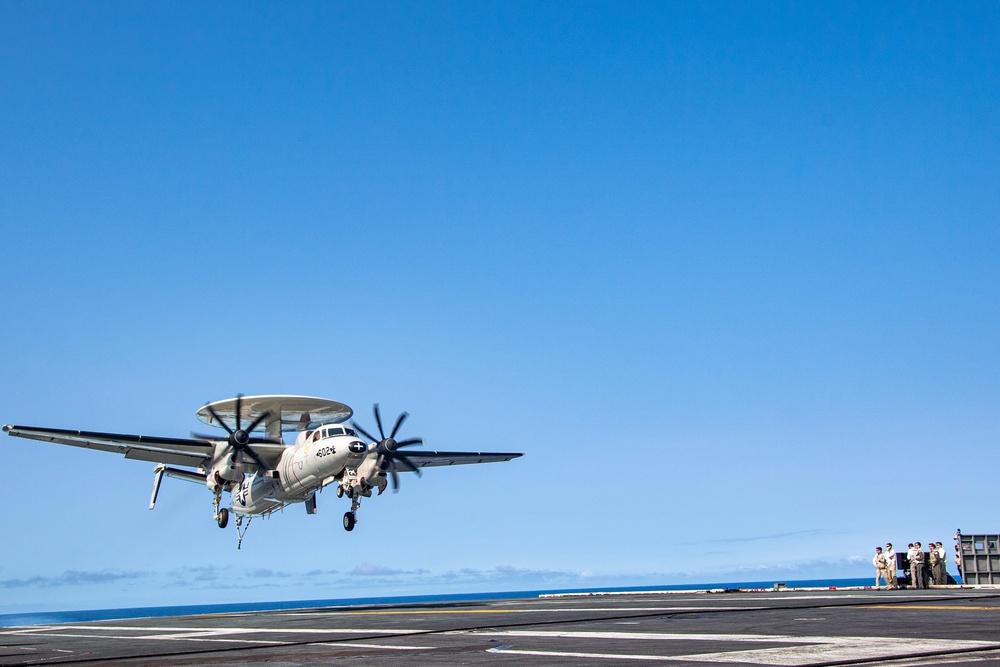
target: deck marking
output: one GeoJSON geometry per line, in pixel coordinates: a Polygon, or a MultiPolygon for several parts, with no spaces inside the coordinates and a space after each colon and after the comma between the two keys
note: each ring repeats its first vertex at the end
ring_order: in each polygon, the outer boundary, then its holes
{"type": "MultiPolygon", "coordinates": [[[[355,634],[360,633],[381,634],[410,634],[427,632],[422,629],[397,629],[387,628],[381,629],[359,628],[262,628],[240,627],[204,628],[177,626],[170,627],[154,626],[71,625],[50,625],[21,630],[9,630],[2,633],[16,635],[28,634],[50,636],[56,631],[65,630],[75,630],[97,632],[114,631],[118,632],[127,631],[142,633],[150,637],[157,638],[161,636],[148,633],[170,633],[162,636],[167,637],[200,633],[211,635],[272,633],[283,634],[355,634]]],[[[94,637],[108,636],[94,633],[94,637]]]]}
{"type": "Polygon", "coordinates": [[[71,638],[102,639],[133,640],[172,640],[233,643],[242,643],[276,645],[286,643],[280,640],[256,640],[233,638],[219,638],[161,635],[120,635],[98,634],[68,633],[46,633],[37,636],[71,638]]]}
{"type": "Polygon", "coordinates": [[[882,605],[868,605],[863,608],[872,608],[885,609],[890,608],[902,610],[912,609],[929,610],[979,610],[1000,611],[1000,606],[976,606],[954,605],[912,605],[906,604],[898,605],[884,604],[882,605]]]}
{"type": "Polygon", "coordinates": [[[333,647],[369,648],[376,649],[399,650],[434,650],[438,647],[430,646],[417,646],[395,645],[372,644],[347,642],[316,642],[308,645],[312,646],[333,647]]]}
{"type": "Polygon", "coordinates": [[[683,656],[666,656],[631,654],[618,654],[571,652],[525,650],[496,647],[489,649],[485,652],[509,655],[517,655],[543,657],[558,657],[578,659],[621,660],[654,661],[667,661],[683,659],[683,656]]]}
{"type": "Polygon", "coordinates": [[[496,631],[482,631],[495,635],[520,637],[583,639],[609,639],[633,641],[638,640],[661,641],[722,641],[745,642],[820,642],[828,639],[833,640],[839,638],[813,637],[806,637],[799,635],[723,634],[695,633],[663,633],[641,632],[591,631],[525,630],[500,630],[496,631]]]}
{"type": "Polygon", "coordinates": [[[450,615],[473,614],[493,614],[516,613],[527,613],[532,610],[508,609],[470,609],[466,610],[432,610],[368,611],[344,612],[337,614],[341,616],[364,615],[378,616],[385,615],[450,615]]]}
{"type": "Polygon", "coordinates": [[[378,610],[333,612],[336,616],[369,615],[373,616],[386,615],[452,615],[475,614],[506,614],[565,613],[596,612],[604,613],[615,612],[662,612],[666,613],[684,611],[706,611],[762,610],[766,607],[752,606],[726,607],[694,606],[675,607],[635,607],[621,608],[599,607],[580,607],[560,609],[531,608],[519,609],[481,609],[445,610],[378,610]]]}
{"type": "Polygon", "coordinates": [[[842,637],[787,635],[646,633],[623,632],[574,632],[514,630],[490,633],[495,636],[559,639],[639,640],[668,642],[691,641],[715,641],[761,643],[784,643],[792,646],[744,649],[675,655],[600,653],[510,649],[488,651],[526,655],[586,659],[744,663],[792,667],[819,662],[853,660],[868,660],[892,657],[904,657],[923,653],[1000,648],[1000,644],[985,641],[883,637],[842,637]]]}

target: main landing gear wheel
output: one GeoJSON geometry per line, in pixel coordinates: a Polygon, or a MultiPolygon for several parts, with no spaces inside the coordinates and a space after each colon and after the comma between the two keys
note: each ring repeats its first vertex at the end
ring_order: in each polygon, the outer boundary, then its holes
{"type": "Polygon", "coordinates": [[[229,515],[228,509],[223,508],[218,511],[217,520],[219,527],[224,529],[228,525],[229,515]]]}
{"type": "Polygon", "coordinates": [[[336,490],[336,494],[338,498],[342,498],[344,495],[344,489],[343,487],[338,485],[337,489],[336,490]]]}
{"type": "Polygon", "coordinates": [[[343,524],[346,531],[352,531],[354,527],[356,522],[356,518],[354,512],[346,512],[343,519],[343,524]]]}

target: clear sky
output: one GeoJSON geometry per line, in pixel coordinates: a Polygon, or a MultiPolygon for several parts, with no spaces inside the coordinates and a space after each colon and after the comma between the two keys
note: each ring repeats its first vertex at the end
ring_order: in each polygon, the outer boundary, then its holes
{"type": "Polygon", "coordinates": [[[370,427],[371,404],[412,414],[403,434],[424,436],[431,448],[526,452],[515,462],[405,474],[401,493],[365,501],[353,534],[340,527],[347,502],[325,492],[313,517],[298,506],[252,526],[239,552],[234,531],[217,529],[208,490],[168,478],[155,511],[147,510],[153,466],[118,456],[1,436],[4,510],[0,515],[0,612],[58,609],[572,587],[867,576],[875,544],[951,539],[955,531],[999,531],[1000,401],[1000,6],[996,3],[603,3],[108,3],[0,2],[0,422],[181,437],[204,428],[193,413],[206,402],[242,394],[301,393],[343,401],[370,427]]]}

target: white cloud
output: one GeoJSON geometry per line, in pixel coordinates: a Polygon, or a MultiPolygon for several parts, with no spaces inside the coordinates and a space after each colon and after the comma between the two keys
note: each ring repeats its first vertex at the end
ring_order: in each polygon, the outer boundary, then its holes
{"type": "Polygon", "coordinates": [[[45,588],[50,587],[73,586],[116,583],[127,580],[136,580],[151,576],[151,572],[135,571],[86,571],[68,570],[57,576],[35,576],[31,577],[0,580],[0,588],[45,588]]]}

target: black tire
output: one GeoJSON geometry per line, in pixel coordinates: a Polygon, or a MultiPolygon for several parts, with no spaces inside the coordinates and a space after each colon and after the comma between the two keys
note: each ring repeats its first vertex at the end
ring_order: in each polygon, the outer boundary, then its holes
{"type": "Polygon", "coordinates": [[[343,519],[343,524],[346,531],[352,531],[354,527],[356,522],[356,518],[354,512],[346,512],[343,519]]]}
{"type": "Polygon", "coordinates": [[[219,512],[217,519],[218,524],[220,528],[224,529],[228,525],[229,515],[228,509],[223,508],[219,510],[219,512]]]}
{"type": "Polygon", "coordinates": [[[344,491],[343,487],[338,485],[336,492],[336,494],[338,498],[342,498],[344,495],[344,491]]]}

